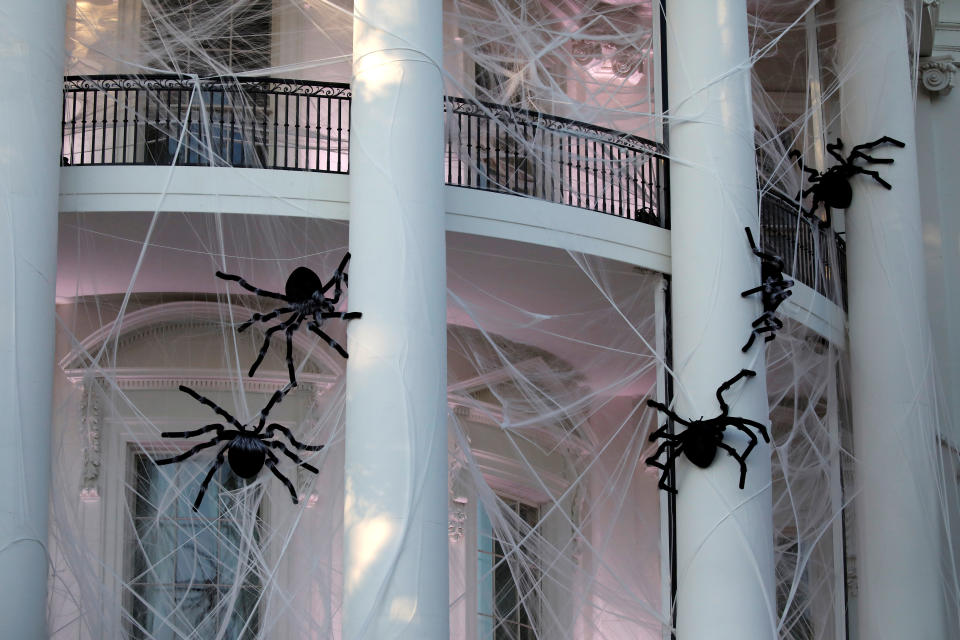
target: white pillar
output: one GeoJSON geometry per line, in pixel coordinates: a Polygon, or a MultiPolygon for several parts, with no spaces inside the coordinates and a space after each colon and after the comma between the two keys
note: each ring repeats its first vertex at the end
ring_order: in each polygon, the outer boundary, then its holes
{"type": "Polygon", "coordinates": [[[857,557],[861,637],[879,640],[898,638],[936,639],[945,637],[943,588],[940,566],[940,524],[937,507],[935,420],[932,405],[932,363],[926,301],[913,98],[903,1],[845,0],[837,4],[842,128],[845,149],[887,135],[907,143],[903,150],[888,145],[875,150],[875,156],[895,158],[893,165],[873,165],[893,187],[889,192],[866,176],[853,177],[854,199],[846,217],[849,296],[849,330],[852,409],[857,477],[857,557]]]}
{"type": "Polygon", "coordinates": [[[54,289],[56,262],[59,181],[60,119],[62,107],[65,9],[57,0],[6,3],[0,23],[0,185],[0,297],[0,405],[4,414],[0,422],[0,615],[3,636],[28,640],[46,638],[46,590],[48,574],[47,558],[50,463],[50,435],[54,357],[54,289]]]}
{"type": "MultiPolygon", "coordinates": [[[[667,3],[669,153],[671,158],[672,319],[676,412],[687,418],[714,417],[721,412],[715,395],[719,386],[744,368],[756,370],[758,376],[738,382],[726,395],[731,414],[769,424],[762,338],[745,355],[740,351],[750,333],[751,322],[762,312],[758,299],[741,297],[740,292],[759,283],[759,260],[752,254],[743,228],[749,226],[759,239],[746,0],[681,0],[667,3]]],[[[775,636],[776,604],[774,594],[770,448],[762,440],[749,456],[745,490],[739,490],[739,467],[735,460],[722,449],[709,469],[699,469],[682,458],[677,464],[677,636],[679,640],[768,640],[775,636]]],[[[749,441],[733,427],[726,430],[725,441],[741,452],[749,441]]]]}
{"type": "Polygon", "coordinates": [[[442,3],[438,0],[355,0],[350,173],[350,308],[364,313],[349,329],[347,380],[344,604],[343,637],[347,640],[436,640],[448,637],[448,572],[445,229],[443,187],[442,3]]]}

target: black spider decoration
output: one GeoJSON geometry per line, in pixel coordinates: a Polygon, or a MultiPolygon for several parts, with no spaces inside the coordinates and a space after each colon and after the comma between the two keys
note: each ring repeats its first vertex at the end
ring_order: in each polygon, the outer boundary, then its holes
{"type": "Polygon", "coordinates": [[[766,442],[770,442],[766,427],[760,423],[746,418],[729,416],[729,407],[723,397],[724,392],[743,377],[754,377],[757,373],[751,370],[744,369],[719,387],[716,394],[721,410],[720,415],[709,419],[687,420],[680,417],[664,404],[651,399],[647,399],[647,404],[666,414],[671,419],[687,427],[684,431],[678,434],[668,433],[666,423],[649,436],[651,443],[661,438],[665,440],[659,447],[654,454],[646,459],[646,464],[663,470],[658,487],[676,495],[677,489],[667,484],[668,470],[680,454],[684,454],[696,466],[707,469],[713,461],[718,448],[726,450],[740,464],[740,475],[739,488],[744,489],[747,469],[745,462],[747,457],[759,441],[748,427],[758,430],[766,442]],[[735,427],[746,434],[751,440],[741,456],[732,446],[723,442],[724,432],[727,426],[735,427]],[[656,460],[670,447],[665,463],[656,460]]]}
{"type": "Polygon", "coordinates": [[[266,330],[264,341],[257,358],[249,370],[249,374],[252,378],[268,351],[273,333],[281,330],[285,332],[287,346],[286,359],[291,384],[296,385],[292,343],[292,335],[306,319],[307,328],[321,338],[344,358],[349,358],[346,350],[321,329],[325,320],[334,318],[349,320],[361,318],[362,312],[339,312],[334,309],[339,302],[348,277],[344,270],[351,255],[347,252],[330,281],[323,283],[317,274],[306,267],[297,267],[286,280],[284,295],[255,287],[239,276],[216,271],[216,276],[221,279],[238,282],[242,287],[258,295],[282,301],[287,304],[265,314],[255,313],[236,329],[241,333],[255,322],[267,322],[283,314],[291,313],[289,317],[266,330]],[[324,295],[333,286],[334,295],[328,298],[324,295]]]}
{"type": "Polygon", "coordinates": [[[203,450],[222,442],[227,442],[217,453],[215,461],[204,478],[193,506],[194,510],[198,510],[209,483],[226,456],[232,471],[241,478],[248,479],[256,477],[265,465],[282,481],[289,491],[294,504],[298,502],[297,493],[292,482],[277,469],[278,458],[271,449],[278,449],[299,466],[315,474],[319,470],[303,460],[282,442],[273,438],[276,432],[282,433],[296,449],[304,451],[320,451],[324,445],[309,445],[298,442],[289,429],[275,422],[265,427],[267,417],[272,408],[289,392],[293,385],[287,385],[284,389],[276,391],[259,414],[259,419],[256,427],[248,429],[220,406],[182,384],[179,389],[224,418],[234,429],[227,429],[223,424],[215,423],[193,430],[181,432],[163,432],[161,436],[167,438],[188,438],[215,431],[216,435],[212,440],[199,444],[176,456],[155,461],[158,466],[180,462],[203,450]]]}
{"type": "Polygon", "coordinates": [[[801,168],[808,174],[807,179],[811,186],[797,195],[798,200],[814,195],[809,210],[800,209],[806,216],[817,221],[822,229],[831,227],[831,209],[835,208],[844,209],[849,208],[853,194],[849,179],[858,174],[868,175],[889,191],[892,187],[877,172],[855,164],[856,159],[860,159],[870,164],[891,164],[895,161],[890,158],[876,158],[866,154],[863,150],[868,150],[883,144],[891,144],[901,148],[905,147],[904,143],[888,136],[884,136],[874,141],[858,145],[852,148],[850,153],[845,159],[839,152],[844,146],[839,137],[834,144],[827,144],[826,151],[840,163],[822,173],[810,167],[803,166],[801,152],[795,149],[790,152],[789,157],[801,159],[801,168]],[[826,214],[823,220],[816,216],[816,210],[822,202],[826,214]]]}
{"type": "Polygon", "coordinates": [[[762,302],[763,312],[751,325],[752,330],[748,341],[742,348],[742,352],[747,352],[754,342],[755,338],[764,333],[768,334],[765,338],[765,342],[771,342],[775,337],[775,331],[783,327],[782,321],[774,316],[777,309],[782,302],[793,294],[789,289],[794,285],[794,281],[783,277],[784,261],[779,256],[761,251],[755,243],[751,230],[748,226],[745,230],[752,250],[761,261],[761,285],[744,291],[740,295],[744,297],[760,292],[762,302]]]}

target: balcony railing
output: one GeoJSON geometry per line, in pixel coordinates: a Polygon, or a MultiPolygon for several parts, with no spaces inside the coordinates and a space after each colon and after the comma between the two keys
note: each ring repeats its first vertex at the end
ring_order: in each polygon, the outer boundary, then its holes
{"type": "Polygon", "coordinates": [[[785,263],[785,272],[836,303],[846,307],[846,265],[844,241],[829,229],[822,229],[815,223],[799,214],[797,201],[772,191],[765,191],[760,200],[760,212],[762,236],[762,249],[783,258],[785,263]]]}
{"type": "Polygon", "coordinates": [[[265,78],[245,79],[238,83],[205,79],[200,81],[168,76],[96,76],[66,78],[63,105],[63,163],[71,165],[107,164],[228,166],[347,173],[349,168],[350,88],[347,84],[265,78]]]}
{"type": "Polygon", "coordinates": [[[523,195],[657,225],[664,226],[665,157],[661,146],[649,140],[588,124],[544,114],[455,98],[446,98],[446,183],[453,185],[523,195]]]}
{"type": "MultiPolygon", "coordinates": [[[[239,79],[228,81],[160,76],[112,76],[65,77],[62,161],[64,165],[167,165],[228,166],[349,174],[350,88],[347,84],[266,78],[239,79]]],[[[663,146],[645,139],[588,124],[535,112],[446,98],[445,167],[446,184],[537,198],[667,228],[667,165],[663,146]]],[[[841,300],[844,267],[843,242],[828,243],[828,235],[798,216],[795,202],[768,191],[761,200],[762,245],[783,258],[794,277],[835,301],[841,300]],[[831,255],[830,246],[837,246],[837,255],[831,255]]]]}

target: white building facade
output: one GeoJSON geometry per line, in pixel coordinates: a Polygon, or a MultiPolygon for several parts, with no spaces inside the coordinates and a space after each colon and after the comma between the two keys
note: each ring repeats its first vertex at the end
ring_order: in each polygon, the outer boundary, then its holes
{"type": "Polygon", "coordinates": [[[6,490],[0,528],[0,620],[10,638],[339,638],[347,639],[948,638],[960,633],[958,447],[959,308],[955,120],[960,2],[757,2],[712,0],[584,2],[96,0],[67,3],[45,0],[9,8],[4,34],[3,112],[7,320],[0,328],[6,419],[0,456],[6,490]],[[852,175],[850,207],[803,215],[812,200],[791,197],[838,163],[827,151],[840,138],[843,161],[879,173],[852,175]],[[317,273],[336,314],[291,328],[291,272],[302,265],[317,273]],[[782,262],[793,292],[765,323],[760,295],[742,295],[762,278],[753,239],[782,262]],[[248,481],[237,476],[226,430],[256,428],[273,434],[265,468],[248,481]],[[689,462],[699,421],[727,416],[713,463],[701,468],[689,462]],[[886,136],[898,140],[855,154],[851,148],[886,136]]]}

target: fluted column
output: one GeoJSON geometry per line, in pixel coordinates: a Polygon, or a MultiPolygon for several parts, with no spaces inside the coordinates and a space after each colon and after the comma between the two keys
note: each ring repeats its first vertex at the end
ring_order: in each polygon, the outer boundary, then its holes
{"type": "Polygon", "coordinates": [[[443,188],[442,11],[440,0],[355,0],[354,5],[354,68],[352,88],[350,171],[351,212],[350,223],[350,308],[364,314],[349,327],[347,380],[344,604],[343,637],[348,640],[436,640],[448,638],[447,438],[446,413],[446,296],[443,188]]]}

